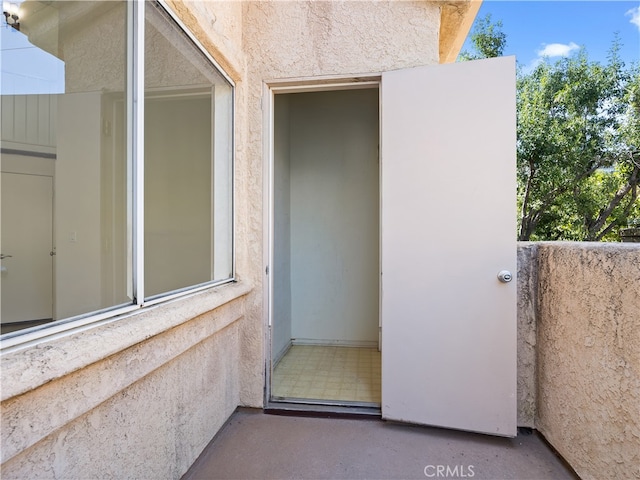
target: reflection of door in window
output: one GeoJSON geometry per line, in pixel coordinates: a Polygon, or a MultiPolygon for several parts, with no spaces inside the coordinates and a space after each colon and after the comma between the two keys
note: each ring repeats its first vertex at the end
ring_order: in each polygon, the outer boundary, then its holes
{"type": "Polygon", "coordinates": [[[52,253],[53,180],[51,176],[2,172],[1,189],[2,247],[1,306],[2,333],[42,323],[52,319],[52,276],[53,260],[52,253]]]}

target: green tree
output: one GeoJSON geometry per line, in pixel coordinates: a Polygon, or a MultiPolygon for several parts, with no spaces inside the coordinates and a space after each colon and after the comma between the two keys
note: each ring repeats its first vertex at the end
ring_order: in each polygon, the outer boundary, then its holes
{"type": "MultiPolygon", "coordinates": [[[[517,110],[518,240],[619,240],[618,230],[631,220],[640,218],[640,202],[638,198],[640,175],[640,69],[637,64],[627,68],[618,55],[620,44],[616,37],[606,65],[590,61],[584,49],[572,56],[553,63],[546,59],[528,74],[519,69],[517,81],[517,110]]],[[[474,52],[462,52],[459,60],[469,60],[501,56],[507,43],[501,21],[493,23],[489,15],[477,20],[470,37],[474,52]]]]}
{"type": "Polygon", "coordinates": [[[545,60],[529,74],[520,74],[517,83],[518,138],[517,155],[519,219],[518,240],[616,240],[618,228],[626,226],[628,219],[638,213],[638,183],[640,179],[640,160],[638,90],[640,74],[637,66],[626,68],[618,56],[619,45],[615,41],[607,65],[589,61],[585,51],[553,63],[545,60]]]}
{"type": "Polygon", "coordinates": [[[462,51],[458,59],[463,61],[497,57],[502,56],[506,43],[506,36],[502,30],[503,25],[501,20],[494,23],[491,20],[491,15],[487,14],[482,18],[476,20],[470,38],[474,52],[462,51]]]}

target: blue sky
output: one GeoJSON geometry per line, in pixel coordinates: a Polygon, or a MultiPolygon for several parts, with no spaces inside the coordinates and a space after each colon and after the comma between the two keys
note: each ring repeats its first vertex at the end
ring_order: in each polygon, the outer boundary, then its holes
{"type": "MultiPolygon", "coordinates": [[[[620,53],[624,62],[640,61],[640,1],[532,1],[510,0],[484,0],[477,17],[482,18],[489,12],[493,22],[501,20],[507,41],[504,55],[516,55],[517,62],[526,72],[531,70],[544,54],[553,60],[569,55],[581,47],[585,47],[590,59],[604,63],[607,61],[607,53],[611,46],[615,31],[619,34],[623,47],[620,53]]],[[[462,50],[471,50],[471,45],[468,38],[462,50]]]]}

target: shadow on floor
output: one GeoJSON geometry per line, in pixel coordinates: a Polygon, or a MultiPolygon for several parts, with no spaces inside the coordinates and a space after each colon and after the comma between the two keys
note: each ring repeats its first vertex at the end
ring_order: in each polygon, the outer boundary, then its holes
{"type": "Polygon", "coordinates": [[[512,439],[435,428],[392,423],[378,420],[296,417],[264,414],[261,410],[239,409],[184,476],[182,480],[221,479],[383,479],[466,478],[480,479],[557,480],[577,478],[550,449],[538,434],[521,434],[512,439]]]}

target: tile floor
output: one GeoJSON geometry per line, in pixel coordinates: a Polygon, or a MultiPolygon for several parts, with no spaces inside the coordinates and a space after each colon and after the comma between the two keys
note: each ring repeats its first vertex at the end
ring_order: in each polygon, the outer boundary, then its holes
{"type": "Polygon", "coordinates": [[[380,405],[381,399],[381,353],[375,348],[293,345],[276,366],[272,379],[272,396],[293,399],[335,400],[380,405]]]}

